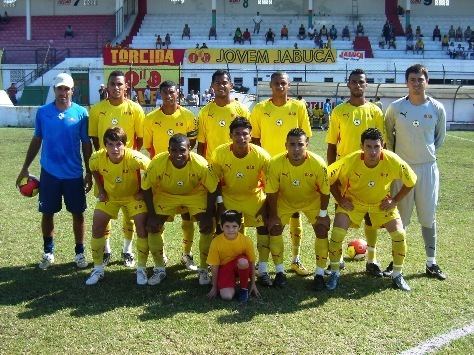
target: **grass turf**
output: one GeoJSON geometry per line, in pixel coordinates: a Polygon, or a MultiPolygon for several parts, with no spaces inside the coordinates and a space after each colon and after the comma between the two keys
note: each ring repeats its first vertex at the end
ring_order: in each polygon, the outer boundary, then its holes
{"type": "MultiPolygon", "coordinates": [[[[473,259],[471,255],[474,200],[474,172],[471,155],[474,148],[474,132],[451,132],[438,156],[441,175],[441,190],[438,216],[439,236],[439,263],[449,276],[444,282],[426,278],[424,274],[424,248],[418,225],[414,219],[408,231],[408,251],[404,273],[412,289],[410,294],[391,289],[391,280],[369,278],[364,275],[365,262],[349,262],[341,277],[340,287],[334,292],[315,293],[312,289],[312,277],[303,278],[289,273],[288,286],[283,290],[260,288],[262,299],[253,299],[245,306],[219,300],[211,301],[206,300],[207,287],[198,287],[197,275],[183,269],[179,262],[181,247],[179,221],[169,224],[165,233],[166,249],[170,260],[165,283],[156,287],[136,287],[134,273],[120,264],[121,239],[119,223],[114,223],[112,246],[115,261],[106,271],[105,279],[96,287],[85,287],[84,281],[91,269],[77,271],[73,263],[74,247],[71,216],[64,212],[56,216],[56,265],[45,272],[37,268],[42,249],[37,200],[21,197],[14,185],[32,133],[32,129],[0,129],[0,160],[2,164],[0,187],[0,329],[1,353],[70,353],[74,352],[151,353],[243,353],[395,353],[417,345],[428,339],[471,322],[474,317],[473,259]]],[[[305,222],[302,252],[303,262],[312,269],[315,264],[313,249],[314,235],[305,222]]],[[[469,336],[443,348],[440,352],[448,354],[463,354],[472,351],[473,337],[469,336]]],[[[384,230],[379,233],[378,260],[385,266],[391,259],[390,238],[384,230]]],[[[311,141],[312,150],[325,157],[324,134],[317,132],[311,141]]],[[[89,193],[86,220],[89,241],[94,200],[89,193]]],[[[39,164],[36,158],[29,172],[39,175],[39,164]]],[[[346,239],[364,234],[362,230],[352,230],[346,239]]],[[[286,238],[286,265],[288,269],[290,245],[286,238]]],[[[197,233],[193,254],[198,255],[197,233]]],[[[90,249],[87,243],[87,252],[90,260],[90,249]]]]}

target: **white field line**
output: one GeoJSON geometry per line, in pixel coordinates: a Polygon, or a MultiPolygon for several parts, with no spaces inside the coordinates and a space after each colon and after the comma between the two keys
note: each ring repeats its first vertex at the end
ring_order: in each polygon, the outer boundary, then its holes
{"type": "Polygon", "coordinates": [[[465,138],[450,134],[446,134],[447,136],[455,138],[462,140],[468,141],[474,143],[474,140],[469,139],[465,138]]]}
{"type": "Polygon", "coordinates": [[[418,355],[430,353],[457,339],[461,338],[474,333],[474,322],[467,325],[436,337],[432,338],[421,344],[417,346],[407,350],[401,353],[401,355],[418,355]]]}

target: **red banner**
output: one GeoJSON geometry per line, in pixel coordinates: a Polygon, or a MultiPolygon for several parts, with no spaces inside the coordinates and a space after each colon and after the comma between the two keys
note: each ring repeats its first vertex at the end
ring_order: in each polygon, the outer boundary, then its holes
{"type": "Polygon", "coordinates": [[[141,49],[119,48],[104,48],[103,53],[104,65],[113,66],[135,65],[144,66],[149,66],[166,65],[177,66],[181,64],[184,57],[185,49],[141,49]]]}

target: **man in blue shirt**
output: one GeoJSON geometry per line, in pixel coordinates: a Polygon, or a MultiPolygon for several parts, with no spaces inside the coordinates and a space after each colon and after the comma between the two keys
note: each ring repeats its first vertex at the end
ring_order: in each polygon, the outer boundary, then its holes
{"type": "Polygon", "coordinates": [[[74,261],[79,268],[87,268],[87,262],[84,256],[84,218],[83,213],[86,208],[86,199],[85,194],[92,188],[92,179],[88,164],[92,151],[92,147],[88,133],[88,114],[86,109],[72,102],[74,82],[71,76],[66,73],[61,73],[54,80],[55,101],[39,108],[36,115],[34,134],[29,146],[24,163],[16,182],[18,187],[24,178],[29,176],[29,167],[42,146],[40,162],[41,168],[39,196],[39,210],[42,214],[42,220],[41,224],[43,237],[44,249],[43,257],[38,267],[45,270],[54,262],[54,214],[61,210],[63,196],[67,210],[73,215],[73,230],[75,238],[75,256],[74,261]],[[84,179],[81,153],[81,146],[86,173],[84,179]]]}
{"type": "Polygon", "coordinates": [[[329,98],[327,98],[323,106],[323,116],[321,128],[323,130],[327,129],[329,123],[330,115],[332,108],[331,103],[329,98]]]}

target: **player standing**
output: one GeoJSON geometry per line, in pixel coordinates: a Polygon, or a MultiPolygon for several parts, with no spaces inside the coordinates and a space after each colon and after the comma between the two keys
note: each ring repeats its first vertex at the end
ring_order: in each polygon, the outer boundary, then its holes
{"type": "MultiPolygon", "coordinates": [[[[414,206],[416,206],[417,212],[425,247],[426,257],[426,275],[442,280],[447,277],[441,270],[436,261],[436,251],[437,235],[435,214],[438,202],[439,188],[439,173],[436,161],[436,152],[442,145],[445,139],[446,131],[446,113],[442,103],[426,95],[426,89],[428,85],[428,69],[417,63],[406,70],[405,77],[408,89],[408,95],[397,100],[390,104],[386,113],[387,147],[396,153],[403,159],[408,162],[419,178],[413,190],[399,205],[400,214],[405,228],[409,225],[414,206]]],[[[399,190],[401,186],[399,182],[395,182],[394,187],[395,192],[399,190]]]]}
{"type": "MultiPolygon", "coordinates": [[[[200,238],[199,246],[200,256],[199,283],[204,286],[210,283],[206,261],[212,237],[213,222],[217,184],[217,180],[206,160],[194,152],[190,152],[190,141],[184,134],[175,134],[169,140],[168,152],[158,154],[151,162],[142,181],[142,186],[148,210],[147,228],[149,232],[148,239],[148,246],[156,265],[152,278],[153,283],[157,284],[166,277],[163,256],[163,240],[162,236],[163,226],[170,216],[178,214],[188,213],[199,222],[200,238]]],[[[143,251],[139,249],[139,253],[147,253],[148,249],[143,251]]]]}
{"type": "MultiPolygon", "coordinates": [[[[105,147],[102,138],[105,132],[108,128],[118,126],[124,129],[128,139],[126,146],[129,148],[141,149],[143,142],[143,128],[144,112],[140,105],[126,98],[127,86],[124,73],[120,71],[112,71],[109,76],[107,83],[108,99],[102,101],[92,106],[90,111],[89,134],[92,140],[95,150],[105,147]]],[[[132,243],[134,227],[125,209],[123,211],[123,231],[124,235],[122,256],[125,266],[129,267],[133,267],[135,263],[134,256],[132,250],[132,243]]],[[[106,230],[106,243],[104,249],[104,264],[107,265],[110,260],[111,256],[110,242],[108,237],[111,225],[109,224],[106,230]]]]}
{"type": "MultiPolygon", "coordinates": [[[[150,161],[146,156],[130,148],[126,148],[127,140],[127,135],[121,127],[116,126],[105,131],[103,139],[104,148],[95,152],[90,159],[90,168],[99,191],[98,198],[94,212],[93,219],[91,247],[94,263],[94,268],[86,281],[86,285],[94,285],[104,277],[103,251],[106,241],[107,227],[111,219],[116,219],[120,209],[127,212],[128,216],[134,220],[138,238],[137,245],[143,240],[146,242],[147,234],[145,227],[147,212],[140,186],[141,174],[147,167],[150,161]]],[[[139,263],[136,274],[137,284],[143,285],[148,282],[145,270],[146,264],[146,258],[144,263],[139,263]]]]}
{"type": "Polygon", "coordinates": [[[79,268],[84,268],[88,265],[84,255],[84,218],[83,213],[86,208],[86,194],[92,187],[92,176],[90,172],[88,163],[92,152],[92,147],[87,131],[88,115],[84,108],[72,102],[72,96],[74,88],[74,81],[68,73],[61,73],[54,80],[55,101],[51,103],[40,107],[37,112],[35,122],[35,131],[29,146],[23,166],[16,181],[17,186],[30,175],[28,169],[41,148],[41,168],[39,198],[39,210],[42,214],[41,226],[43,237],[44,252],[39,267],[44,270],[54,263],[54,214],[61,210],[63,196],[67,210],[72,214],[75,243],[75,256],[74,261],[79,268]],[[81,155],[81,146],[86,173],[84,179],[81,155]]]}
{"type": "MultiPolygon", "coordinates": [[[[312,136],[311,127],[306,106],[303,100],[296,100],[288,97],[290,82],[288,74],[284,72],[274,72],[271,76],[270,87],[272,91],[272,98],[259,103],[253,108],[251,115],[251,121],[253,128],[253,143],[262,146],[273,157],[286,151],[285,147],[287,134],[290,129],[297,128],[303,129],[308,139],[312,136]]],[[[300,259],[300,252],[302,232],[302,224],[298,212],[290,220],[290,234],[292,241],[292,260],[291,269],[300,275],[307,275],[311,273],[305,268],[300,259]]]]}
{"type": "Polygon", "coordinates": [[[213,152],[219,145],[230,142],[228,127],[235,117],[240,116],[247,118],[249,117],[249,112],[246,106],[235,100],[231,100],[230,91],[233,87],[230,74],[224,70],[218,70],[213,73],[211,87],[215,93],[214,101],[210,102],[199,111],[198,120],[197,152],[209,161],[213,152]]]}
{"type": "Polygon", "coordinates": [[[331,274],[327,284],[328,290],[333,290],[337,287],[340,276],[340,260],[342,253],[342,245],[348,229],[352,225],[359,226],[364,217],[368,214],[374,228],[385,227],[392,239],[392,253],[394,260],[394,270],[392,276],[393,286],[404,291],[411,291],[401,273],[406,253],[406,234],[396,206],[405,197],[416,183],[416,176],[410,166],[394,153],[383,149],[383,139],[382,134],[377,128],[369,128],[361,134],[361,150],[356,151],[335,162],[328,167],[328,173],[331,186],[331,192],[338,204],[329,244],[329,256],[331,263],[331,274]],[[396,180],[401,180],[403,185],[399,192],[394,197],[390,196],[390,189],[391,183],[396,180]]]}
{"type": "Polygon", "coordinates": [[[327,263],[328,247],[328,234],[330,222],[327,212],[327,208],[329,200],[329,188],[326,165],[322,158],[311,152],[307,151],[308,141],[305,131],[300,128],[294,128],[288,132],[286,140],[287,153],[282,153],[272,158],[268,170],[265,189],[267,196],[268,213],[269,213],[267,225],[270,233],[270,241],[269,245],[275,265],[276,273],[273,285],[283,287],[286,283],[283,264],[283,239],[281,234],[285,226],[296,212],[303,212],[313,227],[316,237],[314,245],[317,265],[314,276],[315,290],[322,290],[325,286],[323,278],[325,267],[327,263]]]}
{"type": "MultiPolygon", "coordinates": [[[[360,136],[367,128],[377,128],[384,134],[385,130],[383,113],[379,107],[368,101],[365,97],[365,91],[367,87],[367,78],[365,72],[361,69],[355,69],[350,73],[347,85],[350,91],[350,99],[340,104],[335,107],[331,114],[329,128],[326,136],[327,148],[327,162],[329,166],[337,160],[342,158],[360,149],[360,136]]],[[[383,275],[376,258],[376,253],[377,229],[372,227],[369,220],[366,215],[365,220],[365,235],[368,246],[367,261],[366,270],[368,274],[379,277],[383,275]]]]}
{"type": "Polygon", "coordinates": [[[270,158],[269,154],[262,148],[250,143],[252,127],[249,121],[243,117],[236,117],[229,126],[232,142],[221,145],[214,151],[211,160],[214,172],[219,180],[219,185],[222,197],[217,196],[218,216],[225,210],[236,210],[242,212],[245,226],[257,227],[257,248],[259,256],[259,282],[267,287],[272,285],[267,269],[269,254],[269,235],[262,216],[266,214],[265,195],[263,189],[265,176],[270,158]]]}
{"type": "MultiPolygon", "coordinates": [[[[179,105],[178,99],[179,93],[175,83],[171,81],[164,81],[159,85],[159,90],[162,100],[162,105],[145,116],[144,125],[144,135],[143,142],[144,148],[148,150],[152,159],[158,153],[167,152],[169,139],[173,135],[179,133],[186,135],[189,139],[191,149],[195,146],[197,133],[197,121],[193,113],[189,110],[179,105]]],[[[188,270],[196,270],[191,252],[194,233],[194,224],[190,219],[189,213],[182,214],[182,226],[183,238],[182,243],[183,251],[181,260],[188,270]]]]}

